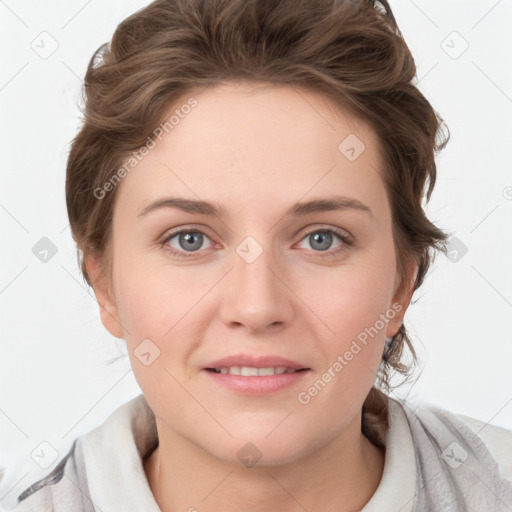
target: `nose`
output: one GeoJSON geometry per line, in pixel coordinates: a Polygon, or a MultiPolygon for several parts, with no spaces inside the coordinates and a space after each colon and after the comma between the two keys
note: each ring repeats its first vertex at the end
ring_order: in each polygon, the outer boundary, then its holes
{"type": "Polygon", "coordinates": [[[262,332],[268,329],[282,329],[293,320],[293,294],[290,290],[287,281],[286,273],[281,262],[273,255],[273,251],[269,248],[265,248],[249,236],[245,241],[240,244],[232,254],[233,267],[224,281],[224,291],[221,312],[222,318],[226,325],[242,327],[252,334],[262,332]]]}

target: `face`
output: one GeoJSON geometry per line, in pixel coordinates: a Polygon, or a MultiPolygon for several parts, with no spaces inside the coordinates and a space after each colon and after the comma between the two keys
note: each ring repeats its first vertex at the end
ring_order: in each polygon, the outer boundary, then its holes
{"type": "MultiPolygon", "coordinates": [[[[159,433],[194,444],[220,460],[241,465],[239,450],[250,441],[261,454],[260,466],[287,463],[327,446],[355,424],[360,430],[360,411],[364,400],[374,382],[387,338],[397,333],[410,298],[396,295],[398,284],[390,207],[384,186],[377,136],[364,121],[331,105],[318,93],[285,86],[226,83],[193,95],[197,103],[162,138],[118,185],[114,216],[109,286],[103,286],[97,260],[87,258],[104,325],[113,335],[126,341],[134,374],[157,419],[159,433]],[[221,358],[240,355],[285,358],[306,370],[269,377],[221,375],[208,370],[221,358]],[[188,200],[180,209],[178,202],[156,203],[169,198],[188,200]],[[208,202],[211,206],[191,207],[194,201],[208,202]],[[258,379],[262,384],[244,385],[250,379],[258,379]],[[317,200],[339,201],[328,205],[317,200]]],[[[279,362],[258,361],[260,367],[277,367],[279,362]]],[[[168,113],[186,103],[190,95],[168,113]]]]}

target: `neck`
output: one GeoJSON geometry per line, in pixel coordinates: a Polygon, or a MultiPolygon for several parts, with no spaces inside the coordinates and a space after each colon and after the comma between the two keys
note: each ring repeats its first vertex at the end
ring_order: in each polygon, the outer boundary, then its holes
{"type": "Polygon", "coordinates": [[[218,459],[173,431],[157,424],[160,442],[158,447],[144,463],[144,469],[153,494],[162,512],[191,511],[205,512],[222,510],[226,512],[247,509],[249,503],[251,511],[265,511],[270,508],[285,511],[319,510],[340,512],[359,510],[367,503],[378,487],[383,472],[385,451],[371,443],[361,432],[361,416],[359,415],[344,431],[326,445],[307,456],[283,465],[244,467],[234,465],[218,459]]]}

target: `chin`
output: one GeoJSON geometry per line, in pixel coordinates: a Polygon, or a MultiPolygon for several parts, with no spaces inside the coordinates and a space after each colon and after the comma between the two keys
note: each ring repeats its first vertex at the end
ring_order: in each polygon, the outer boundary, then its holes
{"type": "MultiPolygon", "coordinates": [[[[257,468],[281,466],[293,462],[303,456],[307,455],[307,445],[304,445],[304,436],[297,436],[297,432],[292,433],[283,429],[279,436],[276,431],[268,437],[269,429],[256,432],[254,428],[248,428],[246,432],[242,434],[238,432],[234,439],[222,440],[211,438],[211,446],[203,445],[203,449],[209,452],[212,456],[229,464],[245,468],[257,468]],[[300,446],[300,453],[296,450],[300,446]]],[[[315,449],[313,442],[310,450],[312,453],[315,449]]]]}

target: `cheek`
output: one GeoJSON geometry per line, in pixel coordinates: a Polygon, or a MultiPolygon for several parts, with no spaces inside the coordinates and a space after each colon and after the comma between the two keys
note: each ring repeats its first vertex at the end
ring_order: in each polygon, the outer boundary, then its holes
{"type": "Polygon", "coordinates": [[[140,336],[158,339],[162,339],[187,312],[198,299],[200,291],[198,286],[191,286],[191,277],[189,272],[171,272],[164,266],[160,268],[146,258],[138,258],[134,257],[119,258],[117,268],[114,274],[118,311],[122,323],[128,332],[125,338],[131,343],[136,342],[135,336],[140,336]]]}
{"type": "Polygon", "coordinates": [[[304,410],[316,417],[324,419],[334,432],[339,429],[343,418],[356,414],[376,379],[384,347],[387,321],[395,315],[388,301],[392,291],[394,274],[384,269],[380,265],[346,267],[332,278],[324,282],[323,293],[316,293],[315,311],[322,320],[316,334],[318,345],[325,355],[325,363],[304,387],[300,400],[301,404],[308,403],[304,410]]]}
{"type": "Polygon", "coordinates": [[[194,336],[193,332],[184,332],[187,316],[188,302],[182,291],[187,289],[175,281],[169,282],[149,269],[138,269],[132,268],[131,272],[124,275],[118,282],[116,289],[118,296],[118,314],[124,330],[124,338],[134,375],[144,394],[150,396],[161,393],[162,386],[172,388],[173,380],[171,375],[175,375],[181,382],[184,376],[176,373],[172,363],[186,359],[186,354],[190,349],[185,336],[194,336]]]}
{"type": "Polygon", "coordinates": [[[124,330],[124,337],[134,372],[141,387],[155,385],[159,379],[169,380],[169,376],[164,370],[171,370],[180,381],[187,377],[188,369],[181,367],[201,341],[206,322],[211,315],[211,310],[205,311],[208,293],[212,285],[218,278],[210,275],[194,273],[191,268],[171,269],[166,265],[159,267],[153,264],[137,264],[136,258],[119,260],[115,290],[116,290],[119,318],[124,330]],[[151,358],[156,357],[149,365],[141,364],[140,353],[149,353],[151,358]]]}
{"type": "MultiPolygon", "coordinates": [[[[390,299],[392,295],[395,276],[392,269],[383,267],[379,264],[369,265],[347,265],[336,271],[329,269],[324,278],[317,274],[309,283],[303,283],[302,294],[306,299],[305,301],[324,323],[334,337],[339,340],[348,340],[356,336],[366,328],[373,326],[390,307],[390,299]]],[[[380,321],[377,328],[382,329],[382,325],[380,321]]],[[[383,336],[386,330],[382,330],[383,336]]]]}
{"type": "Polygon", "coordinates": [[[325,367],[321,371],[325,376],[325,380],[334,383],[329,385],[330,391],[324,394],[317,403],[328,406],[327,402],[331,393],[336,395],[335,403],[339,413],[353,401],[363,400],[375,380],[381,360],[385,342],[387,322],[396,315],[389,302],[392,297],[395,276],[393,252],[390,257],[386,259],[371,255],[363,261],[341,267],[334,273],[331,268],[325,279],[316,280],[315,291],[310,297],[314,302],[313,309],[322,321],[317,331],[317,339],[322,340],[322,349],[326,355],[325,367]]]}

